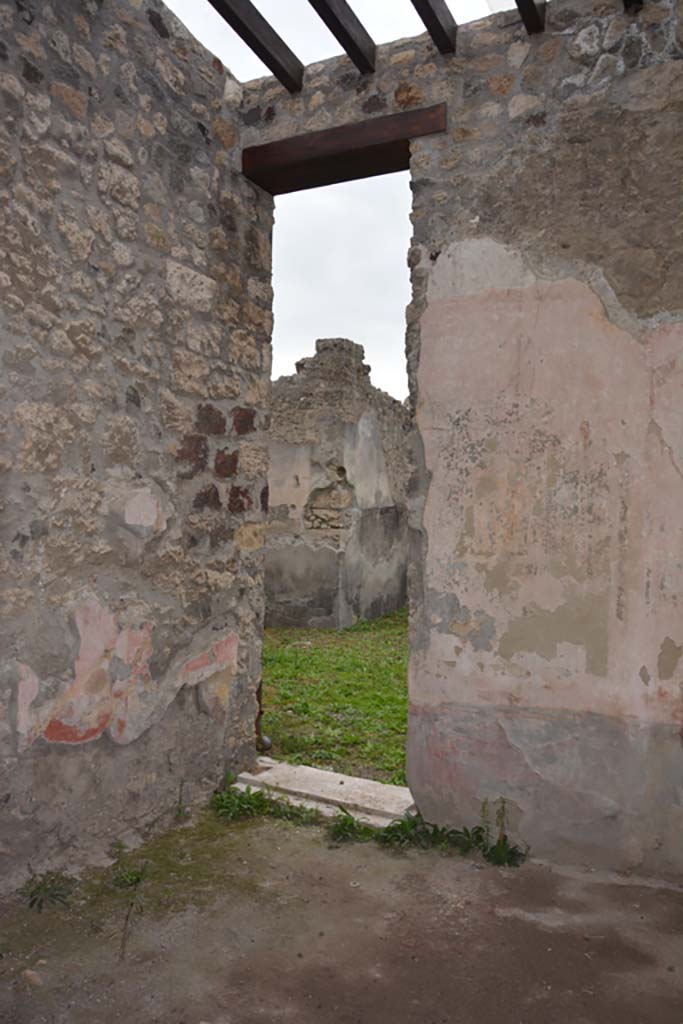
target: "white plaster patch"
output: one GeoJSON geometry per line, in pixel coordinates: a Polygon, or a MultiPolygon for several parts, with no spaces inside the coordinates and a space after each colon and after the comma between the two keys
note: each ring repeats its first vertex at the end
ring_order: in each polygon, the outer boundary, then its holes
{"type": "Polygon", "coordinates": [[[345,433],[344,458],[349,481],[355,489],[356,501],[359,508],[373,508],[393,505],[391,487],[386,466],[379,427],[376,416],[369,412],[362,415],[357,424],[347,425],[345,433]]]}
{"type": "Polygon", "coordinates": [[[124,520],[127,525],[146,528],[159,528],[160,522],[164,517],[159,502],[149,491],[140,491],[127,501],[124,511],[124,520]]]}
{"type": "Polygon", "coordinates": [[[459,296],[475,295],[492,287],[500,291],[525,288],[535,283],[536,277],[527,266],[521,254],[489,238],[473,238],[454,243],[441,253],[430,276],[428,295],[428,302],[459,296]]]}
{"type": "Polygon", "coordinates": [[[118,540],[128,545],[143,545],[155,536],[166,531],[171,510],[168,500],[159,487],[151,483],[135,482],[123,479],[118,475],[112,475],[106,486],[106,507],[111,525],[118,540]]]}

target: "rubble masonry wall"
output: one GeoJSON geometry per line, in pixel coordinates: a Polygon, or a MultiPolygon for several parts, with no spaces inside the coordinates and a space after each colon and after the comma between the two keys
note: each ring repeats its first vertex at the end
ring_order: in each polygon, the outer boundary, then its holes
{"type": "Polygon", "coordinates": [[[37,5],[0,2],[0,332],[3,366],[0,387],[1,487],[0,872],[5,886],[32,864],[76,863],[115,839],[132,839],[143,829],[171,819],[178,805],[220,782],[227,765],[251,762],[263,612],[263,526],[267,457],[263,436],[270,373],[272,201],[240,175],[240,86],[155,0],[55,0],[37,5]]]}
{"type": "Polygon", "coordinates": [[[69,858],[168,818],[184,790],[215,784],[226,764],[251,760],[263,608],[263,554],[271,316],[270,255],[272,201],[239,175],[240,147],[442,101],[448,105],[449,131],[413,143],[413,301],[408,311],[407,356],[417,428],[410,494],[412,604],[408,773],[424,816],[457,824],[476,820],[483,799],[507,798],[514,830],[540,856],[656,872],[680,871],[683,645],[681,626],[683,462],[683,244],[680,179],[683,162],[683,38],[681,0],[647,0],[639,14],[625,15],[616,0],[553,0],[544,34],[528,39],[515,11],[460,29],[457,56],[441,57],[425,36],[380,47],[376,75],[360,76],[345,57],[310,66],[301,95],[292,97],[270,78],[239,88],[158,3],[146,0],[59,0],[32,6],[0,0],[0,331],[2,335],[2,674],[0,680],[0,839],[3,884],[31,860],[69,858]]]}
{"type": "Polygon", "coordinates": [[[280,378],[273,384],[269,438],[270,460],[269,476],[270,506],[266,551],[266,623],[275,626],[321,626],[344,628],[361,619],[372,619],[405,606],[408,545],[405,496],[410,474],[410,413],[402,403],[372,386],[361,346],[345,339],[318,339],[315,356],[298,361],[295,375],[280,378]]]}

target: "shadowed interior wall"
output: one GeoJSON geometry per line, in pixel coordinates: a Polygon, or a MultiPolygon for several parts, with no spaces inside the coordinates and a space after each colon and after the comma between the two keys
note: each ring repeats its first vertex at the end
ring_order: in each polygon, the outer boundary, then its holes
{"type": "Polygon", "coordinates": [[[0,333],[2,341],[2,674],[0,678],[0,873],[6,885],[30,864],[68,862],[172,816],[177,805],[219,782],[227,765],[252,760],[263,607],[261,498],[266,482],[267,453],[262,438],[270,370],[272,202],[239,173],[239,86],[158,2],[55,0],[35,5],[0,3],[0,333]]]}
{"type": "Polygon", "coordinates": [[[269,479],[270,505],[266,551],[266,624],[275,626],[348,627],[359,619],[371,619],[405,606],[408,547],[406,515],[406,490],[410,474],[410,414],[402,403],[372,386],[362,347],[346,339],[319,339],[314,357],[298,361],[296,375],[281,378],[273,384],[269,443],[270,457],[269,479]]]}
{"type": "Polygon", "coordinates": [[[448,105],[449,131],[412,144],[413,239],[410,255],[415,299],[408,311],[407,353],[417,422],[417,465],[412,504],[412,600],[408,776],[420,810],[431,820],[459,824],[477,821],[483,799],[506,797],[514,832],[540,856],[661,872],[681,870],[683,674],[683,527],[679,510],[683,505],[683,224],[680,186],[683,157],[683,33],[680,3],[649,1],[635,14],[608,0],[557,0],[548,6],[546,33],[528,38],[513,11],[459,29],[457,56],[441,57],[424,37],[379,48],[376,76],[359,76],[343,58],[310,67],[301,97],[289,97],[267,80],[246,87],[247,145],[445,100],[448,105]]]}

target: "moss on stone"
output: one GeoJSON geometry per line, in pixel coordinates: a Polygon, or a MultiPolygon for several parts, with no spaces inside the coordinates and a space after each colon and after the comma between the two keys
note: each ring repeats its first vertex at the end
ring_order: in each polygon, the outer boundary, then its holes
{"type": "Polygon", "coordinates": [[[40,914],[30,911],[25,901],[18,895],[5,903],[0,914],[3,923],[0,938],[0,953],[16,958],[48,955],[50,950],[58,947],[61,952],[82,948],[83,936],[111,936],[113,945],[118,942],[122,923],[133,895],[133,886],[123,887],[115,885],[115,877],[123,865],[127,869],[144,868],[144,877],[137,890],[145,915],[162,918],[189,908],[205,908],[232,892],[255,900],[268,898],[254,864],[238,854],[238,849],[244,847],[245,831],[263,828],[281,830],[296,827],[287,822],[246,821],[227,824],[208,811],[202,811],[194,824],[175,827],[136,849],[119,854],[108,867],[88,870],[79,880],[68,908],[48,908],[40,914]]]}

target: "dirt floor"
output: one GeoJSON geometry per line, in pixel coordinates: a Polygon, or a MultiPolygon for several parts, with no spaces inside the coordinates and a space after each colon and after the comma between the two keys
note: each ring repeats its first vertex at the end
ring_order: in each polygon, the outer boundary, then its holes
{"type": "Polygon", "coordinates": [[[131,891],[113,886],[111,870],[88,876],[72,909],[49,909],[38,915],[16,901],[0,907],[0,1019],[3,1024],[162,1024],[255,1024],[265,1022],[375,1024],[683,1024],[683,892],[578,872],[564,872],[528,863],[518,870],[490,868],[479,861],[431,853],[393,854],[370,844],[330,849],[321,831],[268,820],[228,827],[205,816],[197,825],[176,830],[134,855],[149,865],[140,890],[144,914],[134,916],[124,962],[119,960],[122,930],[131,891]]]}

